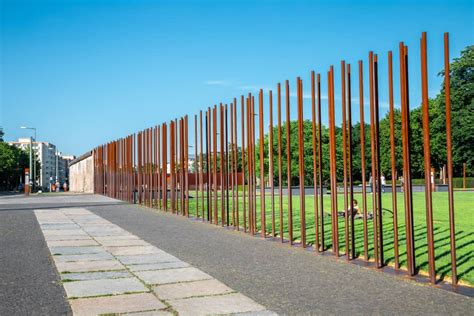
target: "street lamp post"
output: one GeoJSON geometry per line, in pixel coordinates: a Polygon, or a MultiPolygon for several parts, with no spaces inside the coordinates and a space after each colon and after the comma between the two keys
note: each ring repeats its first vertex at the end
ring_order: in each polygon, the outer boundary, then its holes
{"type": "MultiPolygon", "coordinates": [[[[30,176],[30,182],[32,182],[33,186],[32,184],[33,191],[35,188],[36,182],[35,184],[36,178],[36,164],[33,158],[33,142],[31,136],[30,137],[30,154],[29,152],[30,158],[29,156],[30,164],[29,162],[30,168],[30,174],[33,176],[30,176]],[[32,177],[33,181],[31,181],[31,179],[32,177]]],[[[34,140],[36,143],[36,128],[32,127],[20,126],[22,127],[19,128],[24,129],[34,130],[34,140]]]]}

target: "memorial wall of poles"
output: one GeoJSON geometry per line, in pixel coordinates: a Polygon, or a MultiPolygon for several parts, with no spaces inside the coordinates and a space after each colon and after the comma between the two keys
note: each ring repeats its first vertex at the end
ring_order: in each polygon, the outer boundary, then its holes
{"type": "MultiPolygon", "coordinates": [[[[410,155],[409,48],[400,41],[397,57],[390,51],[382,56],[369,51],[367,63],[361,60],[354,66],[341,60],[340,67],[331,67],[323,74],[312,72],[308,84],[311,96],[303,95],[303,79],[299,77],[293,82],[278,83],[275,90],[242,96],[227,104],[215,105],[191,117],[187,115],[97,147],[93,150],[94,164],[94,189],[96,193],[193,218],[322,253],[328,253],[351,260],[356,259],[376,268],[383,268],[387,263],[384,259],[384,238],[393,239],[393,268],[410,276],[418,274],[415,250],[410,155]],[[403,208],[397,207],[396,181],[392,181],[392,205],[385,205],[393,214],[393,224],[389,233],[382,226],[382,217],[387,215],[382,210],[381,186],[376,180],[369,182],[368,175],[380,180],[379,89],[379,61],[383,57],[388,67],[388,87],[391,157],[391,177],[403,176],[403,208]],[[370,157],[366,157],[365,150],[360,151],[362,194],[358,196],[360,210],[363,214],[363,239],[355,237],[354,217],[348,211],[343,218],[338,218],[338,209],[349,209],[354,200],[353,155],[353,129],[352,112],[359,111],[361,150],[370,146],[370,157]],[[303,138],[304,111],[311,112],[312,138],[313,186],[311,209],[306,206],[304,180],[305,172],[303,138]],[[322,107],[326,107],[328,115],[325,119],[329,126],[329,166],[330,180],[327,186],[327,193],[330,197],[330,209],[325,211],[323,201],[323,149],[321,135],[322,123],[322,107]],[[398,176],[396,169],[394,111],[394,93],[400,96],[403,172],[398,176]],[[298,144],[298,175],[287,172],[286,184],[282,178],[283,162],[286,161],[286,170],[291,170],[292,141],[298,144]],[[336,167],[343,163],[343,193],[337,191],[336,167]],[[269,144],[278,143],[277,152],[268,150],[265,158],[264,134],[268,134],[269,144]],[[291,120],[297,120],[297,139],[291,139],[289,125],[291,120]],[[342,122],[336,127],[335,114],[339,107],[342,113],[342,122]],[[342,146],[343,157],[342,161],[336,159],[336,146],[342,146]],[[342,128],[342,141],[336,142],[335,128],[342,128]],[[364,81],[369,81],[369,95],[364,97],[364,81]],[[300,179],[298,188],[290,187],[295,176],[300,179]],[[392,69],[392,58],[398,58],[399,69],[392,69]],[[358,89],[358,103],[351,97],[353,89],[358,89]],[[290,91],[291,83],[296,89],[296,103],[290,91]],[[335,96],[335,84],[340,84],[340,98],[335,96]],[[402,242],[404,246],[403,268],[399,246],[402,242]],[[338,205],[337,196],[343,194],[344,205],[338,205]],[[322,80],[326,80],[327,91],[320,91],[322,80]],[[364,104],[367,100],[370,106],[369,113],[364,113],[364,104]],[[356,253],[356,243],[363,243],[363,250],[356,253]],[[365,120],[368,115],[371,129],[366,130],[365,120]],[[399,75],[399,85],[394,86],[394,75],[399,75]],[[370,134],[370,144],[365,143],[366,132],[370,134]],[[314,219],[310,228],[306,223],[309,217],[314,219]],[[194,134],[192,145],[188,142],[190,133],[194,134]],[[366,169],[366,161],[370,159],[371,167],[366,169]],[[312,231],[310,241],[307,235],[308,229],[312,231]],[[278,113],[274,122],[274,107],[278,113]],[[328,96],[322,100],[321,96],[325,92],[328,96]],[[264,115],[269,123],[264,126],[264,115]],[[268,158],[268,168],[263,162],[268,158]]],[[[436,283],[431,180],[426,32],[420,38],[420,56],[410,56],[421,68],[421,87],[411,87],[421,91],[422,101],[426,222],[426,235],[428,255],[428,272],[430,283],[436,283]]],[[[444,33],[444,44],[446,136],[452,285],[457,284],[451,136],[450,72],[449,65],[449,34],[444,33]]]]}

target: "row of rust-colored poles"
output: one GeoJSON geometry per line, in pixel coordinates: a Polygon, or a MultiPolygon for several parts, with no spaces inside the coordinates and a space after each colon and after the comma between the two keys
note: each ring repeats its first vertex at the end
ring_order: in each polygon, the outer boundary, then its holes
{"type": "MultiPolygon", "coordinates": [[[[327,72],[327,95],[329,166],[323,165],[323,141],[321,82],[321,75],[312,71],[310,80],[311,120],[305,122],[304,109],[303,78],[296,77],[296,139],[292,139],[291,125],[290,82],[286,79],[283,93],[280,82],[276,87],[277,122],[274,130],[273,114],[274,108],[273,90],[268,92],[268,106],[264,100],[264,92],[261,88],[256,96],[250,93],[227,104],[214,105],[194,116],[194,143],[189,143],[189,124],[187,115],[97,147],[93,150],[94,172],[94,191],[114,198],[187,216],[193,215],[202,220],[266,238],[270,236],[290,244],[298,243],[303,248],[310,246],[307,236],[307,216],[313,216],[315,234],[313,247],[316,252],[327,252],[327,233],[331,235],[332,253],[337,257],[343,248],[346,260],[356,260],[356,242],[353,210],[355,206],[353,165],[354,161],[351,64],[341,61],[341,99],[335,97],[335,69],[332,65],[327,72]],[[293,183],[298,181],[300,235],[296,236],[293,209],[293,183]],[[313,175],[306,177],[305,166],[308,155],[305,151],[305,137],[311,137],[313,175]],[[306,178],[313,184],[313,209],[306,212],[305,185],[306,178]],[[341,179],[343,186],[344,219],[339,222],[338,201],[338,184],[341,179]],[[336,140],[336,100],[340,100],[342,140],[336,140]],[[330,209],[329,216],[324,212],[323,187],[328,179],[330,194],[330,209]],[[297,178],[292,173],[292,142],[297,142],[297,178]],[[340,246],[339,224],[344,225],[344,247],[340,246]],[[194,160],[190,166],[189,147],[194,147],[194,160]],[[325,218],[329,217],[331,228],[329,232],[325,231],[325,218]],[[305,135],[305,123],[311,125],[311,135],[305,135]],[[266,200],[266,182],[269,186],[270,204],[266,200]],[[338,178],[337,171],[342,163],[342,179],[338,178]],[[268,153],[265,152],[265,135],[268,135],[268,153]],[[266,130],[264,113],[268,113],[268,130],[266,130]],[[329,177],[325,180],[323,169],[329,169],[329,177]],[[286,190],[284,186],[284,166],[286,170],[286,190]],[[284,194],[288,203],[284,208],[284,194]],[[282,101],[286,109],[282,114],[282,101]],[[255,96],[258,103],[256,113],[255,96]],[[267,225],[267,214],[271,220],[267,225]],[[258,127],[258,141],[255,135],[258,127]]],[[[380,268],[386,265],[385,256],[382,200],[381,165],[380,158],[379,55],[368,52],[369,128],[366,132],[364,101],[364,69],[362,60],[358,61],[358,84],[362,202],[360,206],[363,224],[363,260],[380,268]],[[369,213],[367,195],[367,175],[369,179],[372,208],[369,213]],[[373,216],[373,241],[369,241],[369,214],[373,216]],[[366,157],[366,133],[370,140],[370,157],[366,157]],[[373,259],[368,255],[373,245],[373,259]],[[365,163],[370,158],[370,171],[365,163]]],[[[393,56],[391,50],[387,55],[390,140],[390,169],[392,181],[393,244],[394,268],[400,270],[400,244],[397,193],[396,129],[401,128],[403,195],[407,273],[412,276],[417,273],[415,246],[410,147],[410,109],[408,48],[402,41],[399,45],[399,67],[401,126],[395,125],[393,56]]],[[[429,280],[436,283],[430,150],[428,80],[427,37],[423,32],[420,41],[420,57],[425,187],[426,232],[429,280]]],[[[449,52],[449,38],[447,32],[444,37],[444,45],[447,163],[452,284],[457,284],[455,227],[453,187],[449,52]]]]}

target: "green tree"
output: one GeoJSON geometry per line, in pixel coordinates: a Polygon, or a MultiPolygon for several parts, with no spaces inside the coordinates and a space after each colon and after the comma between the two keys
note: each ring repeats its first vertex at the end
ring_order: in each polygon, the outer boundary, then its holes
{"type": "Polygon", "coordinates": [[[15,189],[18,185],[24,173],[24,169],[28,167],[29,163],[29,157],[28,153],[20,149],[15,146],[10,145],[4,142],[0,142],[0,177],[1,181],[0,185],[0,189],[5,190],[10,190],[15,189]]]}

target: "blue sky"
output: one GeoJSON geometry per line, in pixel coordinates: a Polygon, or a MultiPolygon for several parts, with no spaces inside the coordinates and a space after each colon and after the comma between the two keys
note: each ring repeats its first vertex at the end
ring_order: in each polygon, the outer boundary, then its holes
{"type": "MultiPolygon", "coordinates": [[[[450,32],[452,58],[456,57],[463,48],[474,43],[474,1],[384,1],[360,1],[353,5],[348,1],[173,1],[79,1],[21,1],[1,0],[1,102],[0,123],[6,133],[7,141],[29,135],[18,126],[30,125],[38,128],[38,139],[55,143],[62,152],[79,155],[99,144],[185,114],[193,115],[219,102],[230,103],[233,98],[259,89],[275,89],[277,83],[289,79],[293,92],[296,77],[301,76],[304,81],[305,94],[309,94],[310,71],[322,72],[324,96],[326,93],[326,72],[331,64],[336,66],[336,96],[340,96],[340,62],[343,58],[353,66],[353,97],[357,99],[356,66],[359,59],[364,60],[366,80],[369,49],[380,55],[380,99],[383,115],[387,105],[387,50],[394,50],[394,69],[398,69],[398,44],[402,39],[409,47],[410,58],[411,104],[420,104],[419,39],[422,31],[428,31],[429,90],[432,97],[439,91],[441,81],[437,74],[443,67],[443,32],[450,32]]],[[[305,98],[305,116],[309,118],[310,100],[305,98]]],[[[395,80],[395,102],[398,102],[398,71],[395,80]]],[[[336,101],[336,107],[340,106],[340,97],[336,101]]],[[[353,102],[353,107],[358,108],[358,102],[353,102]]]]}

